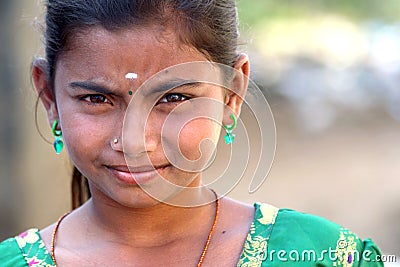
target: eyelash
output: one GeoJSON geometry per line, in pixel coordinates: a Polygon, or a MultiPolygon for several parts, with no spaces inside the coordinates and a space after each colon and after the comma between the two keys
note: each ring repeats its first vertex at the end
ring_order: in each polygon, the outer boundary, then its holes
{"type": "Polygon", "coordinates": [[[171,103],[173,103],[182,102],[190,99],[190,97],[184,95],[179,93],[171,93],[162,97],[158,102],[158,104],[171,103]],[[180,98],[184,98],[180,100],[172,100],[168,101],[168,97],[172,97],[170,96],[178,96],[180,98]]]}
{"type": "Polygon", "coordinates": [[[86,95],[80,98],[81,100],[85,101],[90,104],[94,105],[109,104],[113,105],[111,101],[105,96],[100,94],[88,94],[90,95],[86,95]],[[100,98],[101,98],[100,102],[93,101],[94,99],[92,98],[97,98],[98,101],[99,99],[100,98]]]}

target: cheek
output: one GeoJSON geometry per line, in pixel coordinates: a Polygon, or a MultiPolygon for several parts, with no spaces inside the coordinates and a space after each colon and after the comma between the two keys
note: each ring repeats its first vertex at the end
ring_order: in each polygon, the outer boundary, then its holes
{"type": "Polygon", "coordinates": [[[63,136],[67,151],[73,163],[84,173],[85,169],[91,167],[89,163],[97,160],[104,152],[110,144],[112,137],[111,138],[112,133],[109,129],[116,129],[110,123],[110,121],[116,121],[99,117],[88,116],[88,115],[71,112],[62,112],[62,109],[60,112],[60,122],[62,120],[63,136]]]}
{"type": "Polygon", "coordinates": [[[183,154],[187,159],[192,160],[197,160],[201,157],[206,161],[210,158],[214,151],[217,144],[221,128],[217,123],[209,119],[197,119],[186,124],[180,133],[179,138],[179,143],[180,149],[183,154]]]}
{"type": "Polygon", "coordinates": [[[80,165],[79,162],[84,161],[96,148],[99,137],[98,135],[100,131],[96,130],[95,131],[96,127],[90,123],[84,123],[79,117],[75,118],[75,116],[67,116],[60,119],[63,121],[63,135],[65,144],[69,154],[72,160],[76,165],[80,165]]]}

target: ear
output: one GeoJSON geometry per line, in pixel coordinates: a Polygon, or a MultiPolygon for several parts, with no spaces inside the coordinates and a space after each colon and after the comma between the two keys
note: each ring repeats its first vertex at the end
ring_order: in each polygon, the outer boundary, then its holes
{"type": "Polygon", "coordinates": [[[225,99],[225,103],[228,107],[224,115],[224,121],[229,122],[226,124],[231,124],[232,120],[230,119],[230,115],[234,112],[236,117],[240,116],[241,107],[243,103],[244,98],[246,94],[249,81],[250,65],[248,57],[246,54],[240,54],[237,60],[234,65],[234,75],[233,79],[232,90],[227,90],[226,98],[225,99]]]}
{"type": "Polygon", "coordinates": [[[34,85],[37,91],[41,101],[46,109],[49,122],[51,126],[55,119],[59,119],[55,97],[51,84],[50,80],[47,73],[47,67],[48,65],[46,60],[42,58],[36,58],[32,64],[32,77],[34,85]]]}

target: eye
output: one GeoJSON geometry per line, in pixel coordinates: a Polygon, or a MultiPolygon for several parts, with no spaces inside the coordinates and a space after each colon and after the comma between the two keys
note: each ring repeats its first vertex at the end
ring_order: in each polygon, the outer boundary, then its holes
{"type": "Polygon", "coordinates": [[[92,104],[103,104],[107,103],[112,104],[111,102],[106,96],[98,94],[93,94],[91,95],[87,95],[83,97],[82,96],[82,101],[83,100],[92,104]]]}
{"type": "Polygon", "coordinates": [[[191,99],[190,98],[181,94],[177,93],[171,93],[166,95],[159,100],[159,103],[172,103],[179,102],[187,100],[191,99]]]}

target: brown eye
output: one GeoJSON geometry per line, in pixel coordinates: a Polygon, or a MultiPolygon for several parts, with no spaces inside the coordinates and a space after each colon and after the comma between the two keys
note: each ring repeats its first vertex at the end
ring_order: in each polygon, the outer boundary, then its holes
{"type": "Polygon", "coordinates": [[[94,104],[98,104],[111,103],[104,95],[100,95],[96,94],[98,95],[87,95],[82,99],[90,103],[94,104]]]}
{"type": "Polygon", "coordinates": [[[177,102],[184,101],[189,99],[189,97],[187,97],[181,94],[175,93],[171,94],[169,94],[164,96],[164,97],[160,99],[159,103],[172,103],[177,102]]]}

